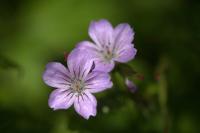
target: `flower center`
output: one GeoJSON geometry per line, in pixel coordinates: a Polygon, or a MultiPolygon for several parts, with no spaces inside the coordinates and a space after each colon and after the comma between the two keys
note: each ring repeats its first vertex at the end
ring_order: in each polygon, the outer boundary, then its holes
{"type": "Polygon", "coordinates": [[[84,83],[80,80],[75,79],[72,83],[71,86],[71,87],[75,93],[76,92],[81,93],[83,91],[84,87],[84,83]]]}
{"type": "Polygon", "coordinates": [[[101,53],[102,53],[105,60],[110,61],[114,56],[113,52],[111,52],[113,51],[108,48],[110,47],[105,47],[104,50],[101,51],[101,53]]]}
{"type": "Polygon", "coordinates": [[[113,58],[113,54],[109,51],[106,51],[104,54],[104,58],[109,61],[113,58]]]}

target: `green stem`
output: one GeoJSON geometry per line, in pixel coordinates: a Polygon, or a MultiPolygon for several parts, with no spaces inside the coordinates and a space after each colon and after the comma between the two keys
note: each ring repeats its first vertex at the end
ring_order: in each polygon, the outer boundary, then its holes
{"type": "Polygon", "coordinates": [[[159,95],[159,100],[161,108],[161,110],[163,121],[163,131],[164,133],[168,133],[169,131],[169,122],[168,117],[170,116],[168,116],[167,101],[167,82],[164,75],[161,75],[159,83],[160,88],[159,95]]]}
{"type": "Polygon", "coordinates": [[[159,71],[160,77],[158,81],[159,85],[159,95],[158,95],[160,107],[161,108],[161,112],[163,121],[163,133],[168,133],[169,131],[169,117],[167,105],[167,80],[165,74],[166,71],[168,67],[168,61],[165,59],[163,59],[158,69],[159,71]]]}

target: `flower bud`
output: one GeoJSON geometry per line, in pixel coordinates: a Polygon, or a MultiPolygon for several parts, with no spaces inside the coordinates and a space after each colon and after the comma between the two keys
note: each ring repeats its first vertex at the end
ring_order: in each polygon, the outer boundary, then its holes
{"type": "Polygon", "coordinates": [[[131,81],[127,78],[125,79],[125,83],[128,89],[131,93],[135,93],[137,90],[137,86],[131,81]]]}

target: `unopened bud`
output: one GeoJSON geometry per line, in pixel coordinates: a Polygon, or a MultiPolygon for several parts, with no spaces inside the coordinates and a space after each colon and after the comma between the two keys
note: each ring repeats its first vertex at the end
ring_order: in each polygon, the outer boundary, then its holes
{"type": "Polygon", "coordinates": [[[125,83],[128,89],[131,93],[135,93],[137,90],[137,86],[131,81],[127,78],[126,77],[125,83]]]}

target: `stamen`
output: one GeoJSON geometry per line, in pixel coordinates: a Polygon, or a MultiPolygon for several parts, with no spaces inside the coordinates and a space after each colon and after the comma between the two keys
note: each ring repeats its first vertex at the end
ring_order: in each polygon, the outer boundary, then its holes
{"type": "Polygon", "coordinates": [[[76,93],[81,94],[84,89],[84,85],[83,81],[78,79],[74,79],[71,84],[71,87],[74,93],[76,93]]]}
{"type": "Polygon", "coordinates": [[[109,61],[107,62],[111,61],[114,56],[113,50],[110,48],[112,47],[106,46],[104,47],[102,47],[104,48],[99,51],[101,54],[102,56],[103,54],[103,58],[107,61],[109,61]]]}

